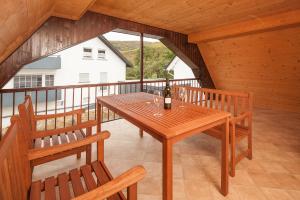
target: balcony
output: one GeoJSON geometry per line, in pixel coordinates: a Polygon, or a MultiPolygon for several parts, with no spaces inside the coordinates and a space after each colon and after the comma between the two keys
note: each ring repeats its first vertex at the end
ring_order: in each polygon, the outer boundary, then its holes
{"type": "MultiPolygon", "coordinates": [[[[227,198],[236,197],[243,199],[263,199],[266,197],[270,197],[272,192],[292,196],[297,196],[300,185],[299,178],[296,174],[299,172],[299,135],[294,134],[300,130],[300,125],[291,127],[292,121],[289,122],[282,120],[291,115],[285,111],[280,113],[256,108],[254,122],[254,160],[243,159],[237,166],[236,176],[230,179],[230,192],[227,198]],[[278,124],[279,119],[282,123],[278,124]]],[[[161,170],[162,160],[161,154],[162,152],[161,143],[146,133],[143,138],[139,138],[139,129],[127,121],[121,119],[104,123],[103,130],[110,130],[111,136],[105,145],[105,159],[112,172],[114,177],[134,166],[141,164],[146,168],[147,177],[138,185],[139,199],[144,200],[160,200],[162,193],[161,180],[162,174],[161,170]]],[[[219,193],[220,146],[218,141],[204,134],[194,136],[174,145],[174,153],[173,157],[174,167],[174,199],[182,199],[191,200],[200,199],[209,200],[221,199],[225,198],[219,193]]],[[[67,171],[70,167],[74,168],[79,166],[85,164],[85,157],[78,161],[74,156],[35,167],[33,180],[36,180],[55,175],[67,171]],[[65,165],[61,165],[62,161],[65,165]]],[[[293,118],[299,118],[300,114],[294,114],[293,118]]],[[[95,151],[92,155],[96,155],[95,151]]]]}

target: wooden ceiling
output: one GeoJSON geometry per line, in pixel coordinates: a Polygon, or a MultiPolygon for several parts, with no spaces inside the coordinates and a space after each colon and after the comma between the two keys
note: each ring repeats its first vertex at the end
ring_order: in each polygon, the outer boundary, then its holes
{"type": "Polygon", "coordinates": [[[208,30],[230,24],[253,19],[258,20],[262,17],[279,13],[300,9],[300,4],[299,0],[207,0],[163,0],[104,0],[34,0],[3,0],[0,9],[0,63],[3,61],[35,31],[38,29],[43,22],[51,16],[56,16],[70,19],[77,20],[88,10],[153,26],[178,32],[187,34],[198,33],[204,30],[206,35],[208,30]]]}
{"type": "Polygon", "coordinates": [[[99,0],[89,9],[92,11],[98,12],[112,16],[166,29],[183,33],[188,34],[217,27],[223,25],[235,22],[252,19],[300,8],[300,0],[162,0],[112,0],[103,1],[99,0]]]}

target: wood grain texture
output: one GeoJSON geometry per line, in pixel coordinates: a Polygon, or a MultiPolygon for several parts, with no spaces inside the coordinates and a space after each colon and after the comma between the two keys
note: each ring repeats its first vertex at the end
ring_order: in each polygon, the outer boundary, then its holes
{"type": "Polygon", "coordinates": [[[300,53],[300,26],[298,26],[272,31],[255,34],[251,34],[243,36],[210,42],[200,43],[198,45],[215,83],[217,89],[252,91],[254,94],[254,106],[262,108],[281,110],[296,112],[300,112],[300,53]]]}
{"type": "Polygon", "coordinates": [[[76,21],[53,17],[51,18],[20,47],[0,65],[1,74],[0,75],[0,87],[3,87],[8,80],[15,75],[20,68],[24,65],[41,58],[52,54],[75,45],[82,42],[118,28],[129,31],[140,32],[151,35],[155,35],[164,38],[160,40],[172,50],[192,68],[196,77],[200,77],[203,86],[213,88],[214,85],[202,58],[196,44],[188,43],[188,39],[187,35],[162,29],[128,21],[100,14],[89,12],[87,12],[80,20],[76,21]]]}
{"type": "Polygon", "coordinates": [[[300,8],[299,0],[276,0],[272,1],[258,0],[254,1],[250,0],[213,0],[215,1],[207,0],[184,0],[186,1],[178,0],[154,0],[150,1],[146,0],[109,0],[105,1],[97,0],[90,10],[117,17],[142,23],[187,34],[239,21],[247,20],[290,10],[300,8]],[[132,5],[135,5],[135,9],[132,9],[132,5]]]}
{"type": "Polygon", "coordinates": [[[222,26],[216,28],[189,34],[189,42],[200,42],[216,40],[243,35],[251,33],[263,32],[264,31],[278,29],[282,27],[291,26],[291,25],[300,24],[300,9],[295,10],[277,14],[249,20],[228,25],[222,26]]]}
{"type": "Polygon", "coordinates": [[[6,58],[27,39],[31,36],[31,34],[47,20],[50,16],[53,8],[54,2],[50,0],[31,1],[13,0],[1,2],[0,13],[0,23],[1,27],[0,34],[0,63],[6,58]]]}
{"type": "Polygon", "coordinates": [[[52,16],[60,17],[68,19],[76,20],[80,19],[80,18],[87,10],[96,0],[56,0],[55,3],[55,5],[52,16]]]}

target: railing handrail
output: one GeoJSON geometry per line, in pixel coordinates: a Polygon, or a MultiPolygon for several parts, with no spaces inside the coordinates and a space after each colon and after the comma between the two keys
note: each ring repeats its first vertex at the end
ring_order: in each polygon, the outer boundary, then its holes
{"type": "MultiPolygon", "coordinates": [[[[22,92],[34,91],[51,90],[63,89],[76,88],[95,87],[107,86],[116,85],[136,84],[140,84],[142,82],[138,81],[122,81],[118,82],[105,83],[87,84],[83,84],[71,85],[59,86],[43,87],[25,88],[14,88],[4,89],[0,89],[0,93],[22,92]]],[[[171,79],[170,82],[180,81],[184,81],[201,80],[198,78],[190,78],[188,79],[171,79]]],[[[166,82],[166,80],[162,80],[160,79],[158,80],[144,80],[143,83],[149,83],[166,82]]]]}

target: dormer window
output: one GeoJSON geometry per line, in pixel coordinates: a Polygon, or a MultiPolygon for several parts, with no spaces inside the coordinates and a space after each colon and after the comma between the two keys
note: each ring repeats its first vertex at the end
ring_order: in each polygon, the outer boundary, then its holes
{"type": "Polygon", "coordinates": [[[106,55],[105,56],[106,51],[102,49],[99,49],[98,52],[98,59],[105,59],[106,55]]]}
{"type": "Polygon", "coordinates": [[[83,48],[83,58],[86,59],[92,59],[92,48],[83,48]]]}

